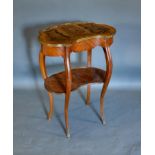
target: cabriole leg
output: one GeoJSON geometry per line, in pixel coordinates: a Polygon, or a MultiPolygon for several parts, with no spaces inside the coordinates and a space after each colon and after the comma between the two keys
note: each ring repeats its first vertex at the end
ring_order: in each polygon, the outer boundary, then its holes
{"type": "MultiPolygon", "coordinates": [[[[41,73],[44,80],[47,78],[47,73],[45,61],[45,55],[43,54],[42,47],[39,54],[39,61],[41,73]]],[[[49,120],[50,120],[52,116],[53,112],[53,97],[52,93],[48,92],[50,109],[48,113],[48,117],[47,115],[48,119],[49,120]]]]}
{"type": "Polygon", "coordinates": [[[66,86],[65,101],[64,111],[65,117],[66,131],[66,135],[68,139],[70,136],[69,128],[68,113],[69,102],[71,90],[71,86],[72,78],[71,73],[70,58],[70,53],[68,49],[66,49],[65,54],[64,62],[65,66],[66,76],[66,86]]]}
{"type": "Polygon", "coordinates": [[[104,55],[105,53],[106,65],[106,73],[104,82],[103,87],[101,92],[100,101],[100,112],[101,122],[104,124],[106,124],[104,113],[104,98],[109,82],[111,77],[112,71],[112,56],[111,58],[110,48],[108,47],[103,47],[104,55]]]}

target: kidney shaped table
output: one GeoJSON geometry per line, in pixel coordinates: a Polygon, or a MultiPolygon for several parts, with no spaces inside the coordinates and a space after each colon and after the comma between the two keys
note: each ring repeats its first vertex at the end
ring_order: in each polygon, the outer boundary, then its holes
{"type": "Polygon", "coordinates": [[[44,80],[44,85],[48,93],[50,100],[50,109],[48,115],[48,119],[50,119],[52,115],[53,111],[53,97],[52,93],[65,93],[65,101],[64,110],[66,129],[66,137],[70,137],[68,116],[68,112],[69,102],[71,91],[75,90],[81,86],[87,84],[87,95],[86,104],[89,105],[90,103],[90,83],[103,83],[103,86],[100,97],[100,114],[101,122],[105,124],[104,113],[104,96],[106,92],[111,76],[112,72],[112,59],[110,51],[110,47],[113,42],[113,37],[116,32],[115,28],[108,25],[102,24],[93,23],[85,22],[72,22],[70,23],[66,23],[54,26],[50,26],[44,29],[39,32],[39,40],[41,44],[41,49],[39,55],[39,60],[42,76],[44,80]],[[61,72],[48,76],[46,69],[45,58],[46,56],[57,57],[63,57],[64,61],[65,71],[61,72]],[[106,70],[99,69],[91,66],[92,49],[97,46],[101,46],[104,52],[106,63],[106,70]],[[87,51],[87,66],[78,68],[71,68],[70,60],[70,56],[72,52],[79,53],[77,52],[87,51]]]}

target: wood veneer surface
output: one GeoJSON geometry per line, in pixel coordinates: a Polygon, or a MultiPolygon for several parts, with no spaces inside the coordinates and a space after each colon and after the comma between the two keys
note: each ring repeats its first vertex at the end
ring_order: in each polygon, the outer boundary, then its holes
{"type": "MultiPolygon", "coordinates": [[[[99,83],[103,83],[105,78],[105,71],[101,69],[92,67],[87,67],[89,68],[78,68],[72,69],[72,80],[71,89],[72,91],[83,85],[90,83],[94,83],[98,82],[99,83]]],[[[64,72],[60,72],[52,75],[49,77],[45,79],[45,83],[44,84],[46,89],[50,92],[61,93],[65,93],[66,91],[66,81],[65,70],[64,72]]]]}
{"type": "Polygon", "coordinates": [[[116,32],[115,28],[114,28],[111,26],[103,24],[89,23],[85,23],[82,22],[78,23],[67,23],[55,26],[50,26],[40,31],[39,35],[39,39],[41,43],[46,44],[52,44],[50,45],[57,44],[64,45],[68,46],[76,42],[80,42],[79,41],[91,38],[111,38],[116,32]]]}

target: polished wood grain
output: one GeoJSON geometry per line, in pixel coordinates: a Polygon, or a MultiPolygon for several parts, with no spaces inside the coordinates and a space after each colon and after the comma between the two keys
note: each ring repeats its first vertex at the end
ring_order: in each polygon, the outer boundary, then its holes
{"type": "MultiPolygon", "coordinates": [[[[101,69],[93,67],[90,67],[86,68],[76,68],[71,70],[72,76],[71,91],[75,90],[80,87],[86,84],[93,83],[103,83],[105,78],[105,71],[101,69]]],[[[66,78],[65,71],[63,72],[57,73],[52,75],[45,79],[45,88],[50,92],[61,93],[65,93],[66,91],[66,78]]]]}
{"type": "Polygon", "coordinates": [[[67,23],[54,26],[49,26],[46,28],[40,31],[39,35],[39,39],[42,44],[54,45],[59,46],[63,45],[67,46],[71,46],[74,43],[78,42],[92,38],[106,38],[104,39],[110,38],[114,35],[116,31],[115,28],[112,27],[108,25],[103,24],[99,24],[86,22],[81,22],[79,23],[77,22],[73,23],[67,23]]]}
{"type": "Polygon", "coordinates": [[[65,116],[66,132],[67,138],[71,137],[70,136],[69,128],[68,113],[69,102],[71,90],[72,80],[71,66],[70,61],[70,52],[68,48],[66,48],[65,53],[65,57],[64,61],[66,78],[65,83],[66,81],[66,88],[65,99],[65,103],[64,110],[65,116]]]}
{"type": "Polygon", "coordinates": [[[75,52],[79,52],[88,51],[96,47],[97,46],[106,47],[108,44],[110,47],[113,42],[113,37],[111,38],[106,38],[108,39],[102,38],[98,38],[98,37],[96,38],[92,38],[78,42],[72,44],[71,48],[70,46],[71,51],[75,52]]]}
{"type": "MultiPolygon", "coordinates": [[[[91,65],[92,54],[92,50],[89,50],[87,53],[87,67],[90,67],[91,65]]],[[[87,86],[87,93],[86,104],[89,105],[90,103],[90,95],[91,87],[90,83],[89,85],[90,81],[87,86]]],[[[91,75],[94,77],[95,77],[95,75],[91,75]]],[[[103,75],[102,77],[104,77],[103,75]]],[[[98,82],[97,80],[96,82],[98,82]]]]}
{"type": "Polygon", "coordinates": [[[45,45],[42,46],[43,55],[55,57],[61,56],[64,57],[65,53],[64,54],[65,48],[66,47],[56,47],[45,45]]]}
{"type": "Polygon", "coordinates": [[[91,90],[90,83],[104,83],[101,93],[100,100],[100,115],[102,123],[105,123],[104,108],[104,97],[111,77],[112,71],[112,59],[110,51],[110,46],[112,45],[114,36],[116,32],[115,28],[111,26],[103,24],[99,24],[86,22],[77,22],[75,23],[66,23],[59,25],[53,26],[49,26],[39,32],[39,40],[41,44],[41,48],[39,56],[39,60],[41,73],[44,80],[44,84],[49,96],[50,100],[50,110],[48,114],[48,119],[50,119],[52,115],[53,111],[53,93],[65,93],[65,103],[64,110],[66,129],[66,136],[70,138],[69,125],[68,114],[69,102],[71,91],[75,90],[83,85],[88,84],[87,88],[86,105],[90,105],[90,96],[91,90]],[[64,63],[65,71],[61,72],[48,76],[46,69],[45,60],[46,56],[58,57],[59,56],[64,59],[64,63]],[[92,49],[96,47],[96,46],[100,46],[104,48],[103,49],[106,61],[106,71],[91,66],[92,56],[92,49]],[[87,66],[82,68],[77,68],[71,69],[70,56],[72,52],[82,52],[87,50],[87,66]]]}

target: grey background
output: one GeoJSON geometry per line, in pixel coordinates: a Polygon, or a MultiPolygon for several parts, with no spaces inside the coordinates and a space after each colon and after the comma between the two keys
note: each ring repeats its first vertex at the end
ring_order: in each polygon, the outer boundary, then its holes
{"type": "MultiPolygon", "coordinates": [[[[141,100],[140,85],[141,73],[140,69],[141,59],[140,49],[141,39],[140,33],[141,29],[140,20],[140,0],[14,0],[14,90],[14,127],[14,155],[77,155],[140,155],[140,147],[141,143],[140,130],[140,126],[141,112],[140,107],[141,100]],[[90,106],[85,106],[86,87],[82,87],[71,94],[69,109],[69,121],[71,132],[71,139],[65,138],[64,107],[64,95],[60,95],[54,94],[54,113],[51,121],[47,121],[47,113],[49,109],[49,99],[46,92],[43,88],[43,81],[39,70],[38,55],[40,46],[37,39],[39,29],[50,24],[56,24],[66,21],[89,21],[109,24],[115,27],[117,31],[111,50],[113,61],[113,73],[109,88],[104,98],[105,104],[105,113],[107,125],[103,126],[99,119],[99,103],[101,88],[102,84],[93,84],[94,88],[91,92],[91,102],[90,106]]],[[[64,69],[62,58],[47,58],[47,67],[50,74],[64,69]]],[[[93,51],[93,65],[100,68],[105,68],[105,60],[101,47],[96,47],[93,51]]],[[[79,54],[72,54],[71,59],[72,67],[81,66],[86,64],[86,52],[79,54]]]]}
{"type": "MultiPolygon", "coordinates": [[[[14,0],[14,68],[14,88],[35,88],[37,84],[39,87],[42,86],[43,82],[40,74],[38,62],[38,54],[40,46],[37,39],[38,34],[38,30],[47,25],[59,23],[67,21],[89,21],[109,24],[115,27],[117,31],[115,38],[114,43],[111,47],[111,51],[113,58],[113,62],[114,66],[112,79],[110,83],[110,87],[121,88],[140,88],[140,33],[141,29],[140,24],[140,0],[32,0],[14,0]]],[[[63,69],[63,62],[61,58],[48,58],[47,61],[49,72],[49,74],[56,72],[63,69]]],[[[93,65],[101,68],[105,68],[104,56],[101,48],[98,47],[93,50],[93,65]]],[[[86,54],[85,52],[81,54],[73,54],[72,59],[73,67],[79,65],[85,65],[86,61],[86,54]]]]}

